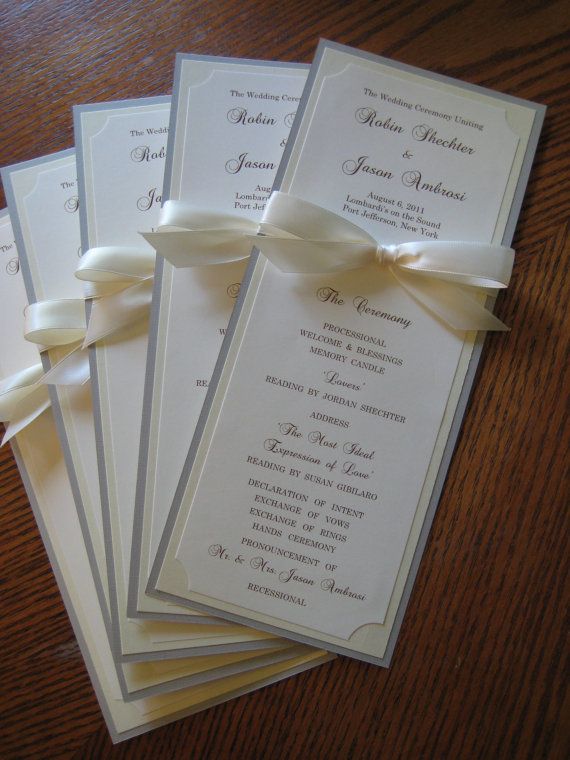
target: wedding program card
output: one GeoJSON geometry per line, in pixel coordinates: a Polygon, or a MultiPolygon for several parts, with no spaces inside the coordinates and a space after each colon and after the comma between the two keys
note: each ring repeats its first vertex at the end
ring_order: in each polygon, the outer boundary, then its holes
{"type": "MultiPolygon", "coordinates": [[[[4,168],[2,175],[18,243],[23,274],[30,303],[54,298],[69,299],[83,298],[81,287],[72,275],[81,255],[79,232],[77,183],[74,150],[68,150],[40,159],[4,168]],[[64,257],[68,262],[68,275],[62,279],[60,269],[47,259],[42,266],[31,254],[28,262],[27,251],[53,251],[52,256],[64,257]]],[[[90,384],[81,385],[61,386],[51,392],[54,415],[68,464],[70,482],[75,498],[102,610],[108,622],[108,592],[97,471],[90,463],[96,463],[90,384]]],[[[65,348],[50,351],[52,361],[56,362],[64,356],[65,348]]],[[[45,370],[49,369],[51,357],[44,353],[43,360],[45,370]]]]}
{"type": "MultiPolygon", "coordinates": [[[[3,175],[18,241],[23,273],[30,302],[67,299],[79,300],[79,313],[83,315],[83,287],[74,274],[80,258],[76,163],[73,150],[6,168],[3,175]]],[[[109,611],[109,583],[114,580],[107,575],[103,525],[99,489],[92,404],[89,385],[59,385],[50,387],[52,404],[86,545],[92,564],[93,576],[99,592],[101,607],[111,636],[112,632],[109,611]]],[[[170,628],[150,622],[145,628],[141,628],[137,641],[139,648],[132,647],[126,656],[115,645],[117,640],[112,637],[113,650],[118,661],[225,654],[230,652],[282,648],[290,645],[260,632],[231,626],[228,632],[222,631],[219,624],[211,628],[202,624],[190,624],[182,631],[177,623],[170,628]]],[[[70,348],[65,346],[42,354],[45,368],[60,360],[70,348]]],[[[88,362],[87,351],[83,351],[83,361],[88,362]]]]}
{"type": "MultiPolygon", "coordinates": [[[[269,664],[250,673],[232,674],[229,678],[177,691],[172,694],[141,698],[127,704],[121,697],[121,681],[127,679],[132,689],[141,695],[152,692],[152,684],[175,677],[179,663],[165,662],[127,664],[117,668],[113,659],[72,493],[51,410],[46,410],[13,438],[11,443],[44,543],[110,733],[115,743],[294,674],[325,661],[326,657],[312,650],[310,655],[298,655],[285,663],[269,664]]],[[[22,338],[22,316],[27,300],[9,217],[6,211],[0,211],[0,310],[4,329],[0,334],[0,378],[6,378],[36,363],[39,359],[36,347],[22,338]]]]}
{"type": "MultiPolygon", "coordinates": [[[[252,258],[214,376],[149,583],[159,595],[241,621],[387,666],[435,509],[479,355],[476,334],[453,331],[407,293],[387,268],[374,264],[337,274],[285,274],[259,253],[252,258]]],[[[328,209],[362,228],[384,246],[412,240],[453,240],[510,243],[545,109],[540,106],[328,43],[321,43],[274,189],[328,209]]],[[[309,237],[327,240],[327,231],[312,232],[309,237]]]]}
{"type": "MultiPolygon", "coordinates": [[[[82,244],[84,251],[93,246],[108,245],[143,248],[148,246],[138,233],[138,228],[155,225],[160,206],[171,98],[155,98],[138,101],[80,106],[74,108],[75,118],[79,190],[82,202],[80,212],[82,244]]],[[[140,428],[142,397],[147,341],[147,320],[141,320],[129,329],[123,328],[117,338],[94,346],[96,379],[94,404],[102,503],[107,540],[111,601],[114,625],[121,619],[122,592],[126,582],[126,567],[122,557],[130,557],[130,546],[138,449],[131,445],[132,433],[140,428]]],[[[130,628],[135,638],[142,628],[132,624],[130,628]]],[[[129,621],[123,618],[124,635],[128,635],[129,621]]]]}
{"type": "MultiPolygon", "coordinates": [[[[187,633],[197,645],[208,646],[235,643],[268,646],[290,646],[270,635],[238,626],[189,610],[181,610],[189,621],[204,624],[201,631],[134,621],[127,618],[127,591],[138,458],[137,433],[140,429],[148,334],[147,318],[142,318],[99,341],[92,348],[92,389],[107,565],[112,630],[116,651],[126,656],[147,651],[149,634],[153,642],[179,641],[181,646],[187,633]]],[[[75,107],[75,116],[82,251],[108,246],[132,256],[140,249],[152,250],[138,231],[156,226],[160,206],[170,107],[170,97],[75,107]]],[[[162,616],[173,612],[172,604],[162,602],[162,616]]],[[[99,308],[106,308],[102,297],[99,308]]]]}
{"type": "MultiPolygon", "coordinates": [[[[177,56],[164,197],[210,211],[232,214],[256,222],[260,218],[289,133],[306,78],[308,67],[291,64],[183,55],[177,56]]],[[[129,615],[152,616],[164,602],[145,595],[148,577],[220,347],[246,265],[242,262],[211,267],[176,268],[158,256],[150,333],[137,498],[129,595],[129,615]]]]}

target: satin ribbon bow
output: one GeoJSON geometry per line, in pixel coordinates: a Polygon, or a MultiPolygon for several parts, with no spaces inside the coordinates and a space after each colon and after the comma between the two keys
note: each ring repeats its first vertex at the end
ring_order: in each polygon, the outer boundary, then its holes
{"type": "Polygon", "coordinates": [[[76,277],[84,282],[84,297],[92,300],[88,326],[83,345],[87,346],[116,332],[120,329],[147,317],[151,303],[155,262],[155,253],[152,249],[121,246],[102,246],[89,249],[83,256],[75,273],[76,277]]]}
{"type": "Polygon", "coordinates": [[[506,326],[481,304],[476,295],[508,287],[515,253],[511,248],[476,242],[428,240],[391,245],[381,245],[363,229],[334,213],[295,196],[274,191],[268,202],[260,225],[246,218],[201,209],[179,201],[167,201],[162,210],[157,233],[143,233],[144,238],[175,267],[198,266],[233,262],[247,258],[253,244],[282,271],[292,273],[331,273],[364,267],[374,263],[387,268],[401,286],[426,308],[454,330],[508,330],[506,326]]]}
{"type": "Polygon", "coordinates": [[[0,446],[4,444],[34,420],[50,406],[47,384],[84,384],[89,378],[89,369],[87,356],[83,356],[77,351],[85,333],[85,314],[83,299],[60,299],[49,301],[41,301],[29,305],[25,311],[24,335],[25,339],[38,345],[40,351],[56,348],[71,347],[71,351],[45,374],[41,363],[23,369],[0,381],[0,420],[6,424],[6,432],[0,446]]]}
{"type": "Polygon", "coordinates": [[[84,297],[92,300],[89,323],[86,328],[84,299],[59,299],[40,301],[28,306],[25,312],[24,338],[39,345],[40,351],[66,347],[69,351],[44,374],[40,363],[0,381],[0,420],[9,423],[2,444],[6,442],[49,407],[50,401],[46,385],[83,385],[90,379],[90,373],[87,346],[146,316],[151,302],[155,255],[153,250],[115,246],[91,248],[82,258],[75,276],[84,281],[84,297]]]}
{"type": "Polygon", "coordinates": [[[43,375],[43,366],[39,363],[13,374],[0,381],[0,419],[6,426],[5,434],[0,444],[1,447],[50,406],[50,401],[47,387],[40,382],[43,375]]]}
{"type": "Polygon", "coordinates": [[[275,191],[268,201],[259,230],[262,235],[251,239],[256,247],[282,271],[293,273],[331,273],[364,267],[374,263],[387,268],[401,286],[426,308],[454,330],[505,330],[510,329],[487,310],[473,294],[507,287],[510,278],[514,257],[514,249],[475,242],[455,241],[419,241],[386,246],[379,243],[363,229],[328,210],[294,196],[275,191]]]}

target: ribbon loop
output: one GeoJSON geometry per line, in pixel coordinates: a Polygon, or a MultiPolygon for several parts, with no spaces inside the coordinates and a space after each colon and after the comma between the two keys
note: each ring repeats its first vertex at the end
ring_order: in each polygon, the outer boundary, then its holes
{"type": "Polygon", "coordinates": [[[56,348],[68,347],[69,351],[38,380],[39,385],[61,384],[68,385],[81,385],[89,381],[89,367],[88,356],[81,351],[81,345],[86,333],[85,303],[83,299],[56,299],[48,301],[42,301],[31,304],[26,308],[24,338],[29,341],[38,344],[40,351],[56,348]]]}
{"type": "Polygon", "coordinates": [[[56,299],[54,300],[37,302],[28,306],[26,312],[24,339],[37,344],[40,351],[67,347],[67,353],[44,374],[40,373],[37,385],[82,385],[90,379],[88,356],[80,348],[86,333],[85,321],[85,302],[81,299],[56,299]]]}
{"type": "Polygon", "coordinates": [[[403,243],[396,246],[398,252],[397,265],[403,269],[419,274],[423,274],[458,284],[482,288],[506,288],[509,282],[514,261],[514,249],[506,247],[467,241],[440,241],[430,240],[424,241],[403,243]]]}
{"type": "Polygon", "coordinates": [[[154,250],[146,247],[108,246],[101,246],[91,248],[85,252],[75,273],[76,277],[84,282],[84,298],[89,299],[110,296],[140,281],[153,276],[156,256],[154,250]]]}
{"type": "Polygon", "coordinates": [[[221,212],[215,212],[180,201],[168,200],[161,210],[157,232],[141,233],[144,239],[162,256],[177,268],[229,263],[245,259],[250,255],[252,246],[249,237],[257,232],[257,223],[245,217],[221,212]]]}
{"type": "Polygon", "coordinates": [[[24,336],[26,340],[44,346],[52,347],[65,345],[76,342],[82,339],[85,333],[86,325],[84,303],[82,299],[56,299],[35,302],[26,307],[25,312],[24,336]]]}
{"type": "Polygon", "coordinates": [[[76,277],[84,282],[84,290],[85,298],[93,299],[89,321],[83,345],[85,347],[113,334],[122,328],[146,318],[150,308],[156,253],[150,248],[142,247],[110,245],[94,247],[86,251],[75,273],[76,277]]]}
{"type": "Polygon", "coordinates": [[[6,424],[6,430],[0,446],[6,443],[50,406],[50,402],[47,388],[41,382],[43,372],[42,365],[38,363],[13,374],[0,381],[0,420],[6,424]]]}
{"type": "Polygon", "coordinates": [[[174,229],[185,230],[211,231],[219,229],[232,229],[247,232],[251,231],[252,227],[257,228],[257,223],[244,216],[215,211],[196,206],[187,202],[175,200],[167,200],[162,207],[159,218],[158,229],[166,231],[174,229]]]}
{"type": "Polygon", "coordinates": [[[100,246],[88,249],[82,257],[75,274],[77,278],[84,281],[99,282],[120,282],[131,283],[135,280],[140,280],[153,276],[155,264],[155,252],[150,248],[119,246],[100,246]]]}
{"type": "Polygon", "coordinates": [[[38,363],[15,373],[0,381],[0,420],[5,421],[10,419],[15,407],[22,399],[37,387],[43,373],[42,364],[38,363]]]}

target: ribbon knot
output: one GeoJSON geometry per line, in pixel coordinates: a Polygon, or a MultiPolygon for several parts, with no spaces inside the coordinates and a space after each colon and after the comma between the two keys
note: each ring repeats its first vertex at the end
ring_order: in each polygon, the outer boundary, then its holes
{"type": "Polygon", "coordinates": [[[396,263],[398,256],[398,245],[389,245],[385,246],[380,243],[377,247],[375,256],[376,260],[380,266],[389,266],[396,263]]]}

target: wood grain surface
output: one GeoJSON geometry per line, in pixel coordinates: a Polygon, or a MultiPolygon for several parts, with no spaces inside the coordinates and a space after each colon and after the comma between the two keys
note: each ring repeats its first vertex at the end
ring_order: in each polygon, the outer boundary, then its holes
{"type": "Polygon", "coordinates": [[[517,255],[512,285],[498,299],[497,314],[513,327],[511,333],[488,336],[478,377],[390,670],[342,658],[320,668],[112,747],[46,556],[9,445],[0,450],[1,641],[0,758],[288,758],[378,758],[441,759],[566,758],[570,756],[568,693],[568,335],[568,222],[570,203],[569,3],[534,0],[389,0],[385,2],[210,0],[4,0],[0,3],[1,119],[0,166],[72,146],[72,104],[170,93],[176,51],[309,62],[320,36],[547,105],[549,109],[515,237],[517,255]]]}

